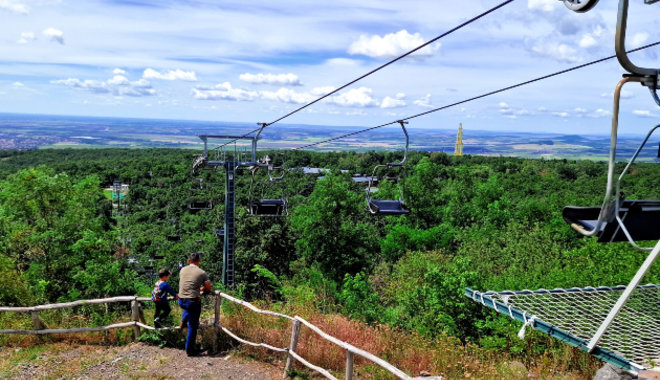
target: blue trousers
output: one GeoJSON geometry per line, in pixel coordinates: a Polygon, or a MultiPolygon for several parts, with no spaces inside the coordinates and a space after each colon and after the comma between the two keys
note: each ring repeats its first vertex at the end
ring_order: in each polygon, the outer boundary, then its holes
{"type": "Polygon", "coordinates": [[[183,326],[187,323],[188,329],[185,348],[187,354],[192,354],[195,350],[195,343],[201,312],[201,303],[196,300],[187,300],[179,299],[178,303],[183,310],[182,321],[183,326]]]}

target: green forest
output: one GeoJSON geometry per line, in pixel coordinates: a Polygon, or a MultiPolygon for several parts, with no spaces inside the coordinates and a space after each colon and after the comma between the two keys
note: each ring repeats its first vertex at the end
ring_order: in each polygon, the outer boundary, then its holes
{"type": "MultiPolygon", "coordinates": [[[[236,176],[236,285],[231,291],[244,299],[304,305],[321,313],[339,313],[368,325],[384,325],[433,339],[444,335],[519,357],[553,355],[562,351],[561,345],[537,333],[525,342],[515,337],[520,324],[498,315],[464,296],[464,289],[501,290],[626,285],[647,255],[625,243],[601,244],[594,238],[580,238],[560,216],[565,205],[600,206],[605,190],[607,163],[589,161],[521,159],[508,157],[450,156],[443,153],[411,152],[404,168],[382,174],[401,179],[381,182],[374,197],[384,199],[403,198],[412,211],[404,216],[373,216],[366,211],[365,186],[352,180],[353,174],[369,175],[375,165],[402,159],[402,152],[258,152],[284,162],[287,173],[282,181],[269,183],[265,171],[258,172],[254,180],[247,169],[236,176]],[[249,216],[245,206],[253,198],[286,198],[289,205],[286,218],[249,216]],[[302,172],[302,167],[327,168],[322,178],[302,172]]],[[[142,274],[149,267],[174,269],[172,283],[177,284],[176,270],[190,252],[204,252],[202,267],[209,273],[215,289],[221,288],[222,241],[214,231],[223,228],[225,172],[206,168],[193,175],[190,168],[198,151],[170,149],[119,149],[65,150],[0,151],[0,305],[18,306],[122,295],[149,295],[155,279],[142,274]],[[106,190],[117,179],[129,185],[119,217],[106,190]],[[191,212],[187,206],[190,199],[213,199],[214,209],[191,212]],[[182,237],[178,243],[167,238],[176,234],[182,237]],[[199,190],[199,178],[203,178],[204,188],[199,190]]],[[[623,191],[629,199],[660,199],[660,166],[640,162],[624,180],[623,191]]],[[[644,282],[660,282],[660,270],[656,265],[644,282]]]]}

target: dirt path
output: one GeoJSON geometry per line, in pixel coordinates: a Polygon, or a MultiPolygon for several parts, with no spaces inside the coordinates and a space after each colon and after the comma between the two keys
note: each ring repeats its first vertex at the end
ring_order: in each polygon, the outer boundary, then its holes
{"type": "Polygon", "coordinates": [[[170,348],[160,348],[140,343],[136,343],[122,347],[113,347],[86,345],[75,345],[58,343],[26,348],[0,348],[0,378],[20,379],[199,379],[281,379],[283,374],[282,363],[268,364],[250,361],[230,355],[187,357],[183,351],[170,348]]]}

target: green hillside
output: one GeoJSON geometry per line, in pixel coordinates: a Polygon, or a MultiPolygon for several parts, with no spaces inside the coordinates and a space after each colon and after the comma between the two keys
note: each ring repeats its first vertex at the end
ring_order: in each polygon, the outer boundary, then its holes
{"type": "MultiPolygon", "coordinates": [[[[474,156],[454,157],[441,153],[412,152],[402,173],[401,183],[381,182],[376,196],[391,200],[402,195],[412,212],[404,217],[374,217],[367,212],[363,186],[351,180],[352,173],[370,173],[374,165],[402,158],[394,153],[322,153],[295,151],[284,155],[288,173],[284,180],[274,185],[267,184],[265,172],[258,176],[250,194],[251,177],[246,170],[237,182],[237,293],[249,300],[266,299],[279,303],[305,306],[324,313],[339,313],[370,325],[384,325],[432,339],[449,336],[530,362],[546,357],[570,363],[565,370],[592,371],[594,362],[537,333],[525,342],[514,337],[520,325],[486,310],[462,295],[465,287],[483,290],[526,289],[627,284],[646,255],[623,243],[603,245],[590,238],[579,238],[560,216],[565,205],[600,205],[605,188],[607,164],[588,161],[542,160],[474,156]],[[288,218],[259,218],[248,215],[244,206],[250,198],[274,198],[286,196],[290,206],[288,218]],[[322,180],[302,172],[302,166],[332,169],[322,180]]],[[[201,195],[194,190],[191,164],[196,151],[169,149],[61,149],[0,153],[0,305],[21,305],[150,292],[153,279],[137,274],[147,266],[176,268],[191,251],[206,253],[202,264],[216,286],[221,280],[222,241],[213,232],[223,225],[224,172],[203,169],[199,175],[210,188],[201,195]],[[116,178],[129,185],[124,216],[113,217],[112,199],[103,192],[116,178]],[[187,200],[199,196],[214,199],[214,209],[190,213],[187,200]],[[166,241],[169,235],[181,235],[181,242],[166,241]]],[[[632,199],[660,199],[660,166],[637,163],[623,185],[625,194],[632,199]]],[[[660,281],[660,268],[654,267],[646,282],[660,281]]],[[[279,161],[282,154],[270,152],[279,161]]]]}

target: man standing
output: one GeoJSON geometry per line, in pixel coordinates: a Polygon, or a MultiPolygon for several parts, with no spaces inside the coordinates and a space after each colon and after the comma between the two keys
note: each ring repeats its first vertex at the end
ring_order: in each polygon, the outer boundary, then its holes
{"type": "Polygon", "coordinates": [[[183,311],[181,326],[188,325],[188,331],[185,346],[186,352],[188,356],[194,356],[198,354],[195,348],[195,343],[201,311],[201,293],[207,293],[211,291],[211,284],[205,271],[198,267],[202,256],[198,253],[191,253],[189,259],[189,265],[182,268],[180,272],[179,289],[179,298],[178,302],[183,311]]]}

